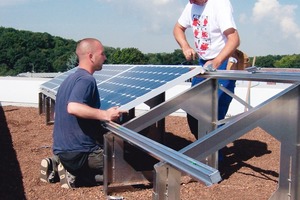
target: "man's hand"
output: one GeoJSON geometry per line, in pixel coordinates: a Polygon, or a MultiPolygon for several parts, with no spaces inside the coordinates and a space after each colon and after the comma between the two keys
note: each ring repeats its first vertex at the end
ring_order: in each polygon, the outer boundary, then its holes
{"type": "Polygon", "coordinates": [[[120,110],[118,106],[114,107],[112,107],[106,110],[108,115],[108,121],[113,121],[118,119],[122,114],[127,113],[129,112],[125,110],[120,110]]]}
{"type": "Polygon", "coordinates": [[[217,69],[213,68],[213,64],[212,63],[204,66],[203,65],[203,69],[207,72],[215,72],[216,70],[217,69]]]}
{"type": "Polygon", "coordinates": [[[195,60],[197,58],[197,54],[193,48],[186,48],[188,49],[183,49],[183,53],[187,61],[195,60]]]}

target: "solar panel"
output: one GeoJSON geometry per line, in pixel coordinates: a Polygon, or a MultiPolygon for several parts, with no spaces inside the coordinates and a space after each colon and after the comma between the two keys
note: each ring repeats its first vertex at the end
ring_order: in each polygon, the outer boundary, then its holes
{"type": "MultiPolygon", "coordinates": [[[[160,94],[170,88],[200,73],[200,67],[191,69],[191,66],[175,65],[103,65],[103,69],[94,73],[94,76],[96,80],[100,96],[101,104],[101,109],[107,109],[113,106],[119,106],[123,109],[128,110],[160,94]]],[[[73,68],[65,73],[41,85],[41,91],[46,94],[50,94],[54,99],[60,85],[67,76],[75,72],[76,68],[73,68]]]]}

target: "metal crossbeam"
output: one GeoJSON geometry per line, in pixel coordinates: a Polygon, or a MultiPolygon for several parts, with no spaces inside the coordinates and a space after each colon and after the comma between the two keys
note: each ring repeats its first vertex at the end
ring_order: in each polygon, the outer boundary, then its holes
{"type": "Polygon", "coordinates": [[[293,83],[300,82],[300,73],[296,73],[276,72],[269,72],[261,71],[253,73],[245,71],[237,70],[218,70],[220,71],[212,72],[206,72],[205,74],[201,75],[200,76],[204,78],[223,79],[236,80],[241,80],[269,82],[288,83],[293,83]]]}
{"type": "Polygon", "coordinates": [[[123,139],[147,152],[152,156],[162,161],[164,161],[175,168],[190,175],[191,176],[202,181],[207,185],[211,185],[220,181],[221,177],[219,171],[194,159],[187,156],[181,153],[163,145],[144,136],[131,130],[124,127],[113,122],[109,122],[104,125],[106,129],[107,129],[123,139]]]}
{"type": "MultiPolygon", "coordinates": [[[[218,71],[216,72],[206,73],[200,76],[209,78],[208,79],[167,101],[158,105],[145,114],[131,120],[122,125],[138,132],[151,124],[167,116],[171,113],[180,108],[193,115],[198,121],[199,127],[198,132],[199,136],[199,140],[189,145],[180,151],[182,153],[197,160],[201,160],[215,152],[254,128],[259,126],[279,140],[282,144],[280,167],[279,189],[274,193],[271,199],[289,199],[290,195],[294,199],[298,199],[299,195],[299,172],[300,166],[297,158],[299,157],[299,135],[299,103],[300,73],[287,73],[261,72],[251,73],[244,71],[218,71]],[[250,109],[246,112],[232,118],[223,126],[213,131],[212,127],[217,121],[213,120],[212,114],[216,111],[215,104],[211,102],[214,91],[218,88],[215,83],[217,79],[246,80],[250,81],[292,83],[291,86],[258,106],[250,109]],[[198,107],[196,112],[194,107],[198,107]]],[[[161,162],[155,165],[157,176],[154,199],[167,199],[166,196],[175,193],[178,195],[178,185],[179,175],[172,171],[165,162],[161,162]],[[171,183],[173,188],[166,189],[166,185],[170,186],[167,179],[172,179],[171,183]],[[176,180],[173,182],[174,176],[176,180]]]]}

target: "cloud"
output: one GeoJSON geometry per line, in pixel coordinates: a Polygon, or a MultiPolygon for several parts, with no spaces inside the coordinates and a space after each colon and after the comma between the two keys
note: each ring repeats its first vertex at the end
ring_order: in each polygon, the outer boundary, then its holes
{"type": "Polygon", "coordinates": [[[110,6],[116,7],[116,13],[127,17],[134,16],[138,16],[138,20],[142,20],[143,24],[140,28],[141,30],[154,33],[163,33],[166,29],[170,30],[177,20],[183,8],[181,3],[176,0],[146,0],[148,1],[140,0],[129,0],[125,1],[115,0],[97,0],[101,3],[111,4],[110,6]]]}
{"type": "Polygon", "coordinates": [[[169,3],[173,1],[171,0],[153,0],[153,3],[157,5],[164,5],[169,3]]]}
{"type": "Polygon", "coordinates": [[[134,0],[123,1],[115,0],[97,0],[100,2],[116,3],[121,4],[126,4],[135,5],[140,4],[147,5],[151,4],[162,5],[168,4],[174,1],[175,0],[150,0],[146,1],[134,0]]]}
{"type": "Polygon", "coordinates": [[[3,7],[15,5],[22,4],[28,1],[29,0],[0,0],[0,7],[3,7]]]}
{"type": "Polygon", "coordinates": [[[252,9],[253,18],[254,22],[259,23],[263,23],[266,25],[270,23],[274,25],[278,26],[278,30],[282,32],[284,37],[286,38],[294,36],[295,38],[300,39],[300,28],[295,19],[295,14],[297,7],[297,5],[284,5],[280,4],[278,0],[258,0],[255,4],[253,10],[252,9]]]}
{"type": "Polygon", "coordinates": [[[27,4],[33,2],[39,2],[48,1],[46,0],[0,0],[0,7],[14,6],[18,5],[22,5],[27,4]]]}
{"type": "Polygon", "coordinates": [[[239,17],[239,19],[238,19],[240,23],[243,23],[241,24],[247,23],[248,17],[245,13],[242,13],[239,17]]]}

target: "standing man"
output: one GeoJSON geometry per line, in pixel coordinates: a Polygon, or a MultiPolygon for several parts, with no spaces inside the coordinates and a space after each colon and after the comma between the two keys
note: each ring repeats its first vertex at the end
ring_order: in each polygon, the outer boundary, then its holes
{"type": "MultiPolygon", "coordinates": [[[[199,64],[205,68],[211,68],[211,70],[225,70],[227,65],[228,59],[240,44],[240,40],[233,16],[233,12],[231,4],[229,0],[189,0],[180,17],[174,27],[173,33],[176,40],[181,48],[186,59],[189,60],[199,59],[199,64]],[[185,32],[187,28],[192,28],[194,39],[195,50],[191,47],[186,38],[185,32]]],[[[228,95],[220,90],[218,92],[218,119],[220,120],[224,118],[228,110],[232,98],[228,95]]],[[[235,80],[219,80],[219,83],[234,93],[235,84],[235,80]]],[[[190,118],[189,122],[192,133],[198,138],[197,127],[196,129],[197,123],[193,123],[190,118]]],[[[192,86],[204,80],[204,78],[195,76],[192,81],[192,86]]]]}
{"type": "Polygon", "coordinates": [[[121,114],[125,112],[115,107],[105,110],[100,109],[101,104],[97,86],[93,73],[102,69],[102,66],[106,59],[103,46],[99,40],[91,38],[87,38],[79,41],[76,48],[76,52],[79,62],[78,69],[72,74],[67,77],[60,86],[56,96],[55,111],[55,118],[53,136],[53,151],[55,159],[44,159],[41,163],[41,180],[48,182],[53,179],[49,176],[51,171],[55,171],[55,164],[52,168],[52,164],[59,162],[58,169],[58,174],[60,179],[61,187],[68,188],[78,187],[78,183],[84,181],[85,184],[95,184],[103,181],[103,135],[106,131],[102,128],[101,123],[115,120],[119,118],[121,114]]]}

